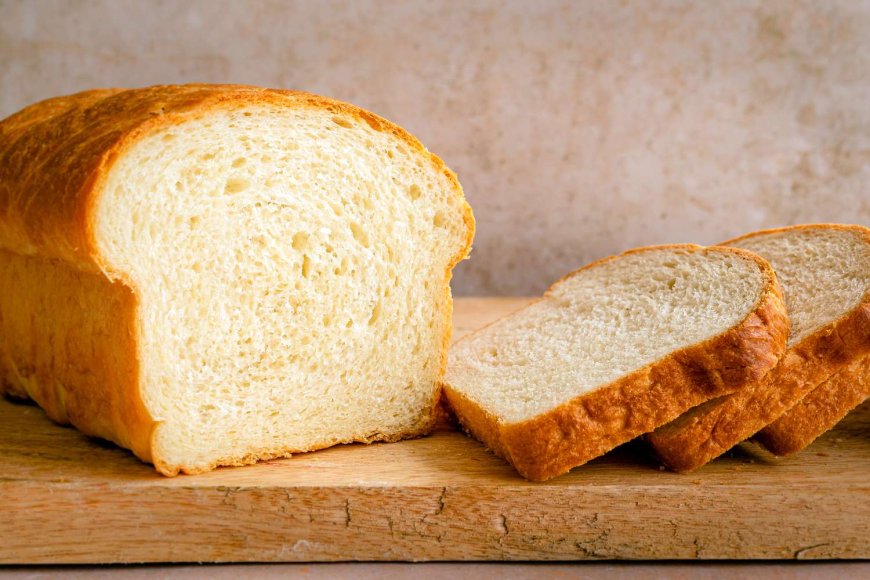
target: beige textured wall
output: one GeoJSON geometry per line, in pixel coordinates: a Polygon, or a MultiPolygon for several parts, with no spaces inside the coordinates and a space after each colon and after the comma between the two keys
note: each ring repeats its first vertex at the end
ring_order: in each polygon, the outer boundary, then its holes
{"type": "Polygon", "coordinates": [[[0,1],[0,115],[6,115],[34,100],[96,86],[125,86],[194,81],[247,83],[309,90],[357,103],[404,125],[457,171],[480,224],[472,260],[459,267],[454,288],[458,294],[539,292],[554,278],[592,259],[636,245],[682,241],[710,243],[756,228],[810,221],[842,221],[870,224],[870,1],[577,1],[250,2],[4,1],[0,1]]]}

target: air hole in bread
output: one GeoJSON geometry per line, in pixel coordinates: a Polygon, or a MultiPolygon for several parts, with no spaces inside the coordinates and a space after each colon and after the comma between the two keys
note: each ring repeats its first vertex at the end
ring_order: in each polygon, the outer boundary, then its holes
{"type": "Polygon", "coordinates": [[[378,320],[381,314],[381,304],[382,303],[378,302],[373,309],[370,317],[368,323],[371,326],[375,324],[378,320]]]}
{"type": "Polygon", "coordinates": [[[228,195],[234,195],[242,192],[246,190],[250,187],[250,182],[248,179],[240,177],[234,177],[227,179],[224,189],[224,193],[228,195]]]}
{"type": "Polygon", "coordinates": [[[361,226],[356,222],[351,222],[350,227],[352,234],[354,238],[358,243],[364,247],[368,248],[370,245],[370,241],[368,236],[361,226]]]}
{"type": "Polygon", "coordinates": [[[374,203],[370,200],[378,194],[372,183],[366,182],[365,187],[367,194],[365,195],[359,193],[353,196],[354,204],[365,209],[370,211],[374,209],[374,203]]]}
{"type": "Polygon", "coordinates": [[[337,116],[333,116],[332,120],[335,124],[340,126],[344,128],[352,128],[353,126],[351,122],[344,118],[337,116]]]}
{"type": "Polygon", "coordinates": [[[293,249],[298,250],[303,250],[308,247],[309,239],[309,235],[305,232],[298,232],[293,236],[291,245],[293,249]]]}

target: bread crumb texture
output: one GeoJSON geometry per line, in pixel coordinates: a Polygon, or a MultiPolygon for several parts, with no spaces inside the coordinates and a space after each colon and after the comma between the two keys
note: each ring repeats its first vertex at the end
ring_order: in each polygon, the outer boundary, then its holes
{"type": "MultiPolygon", "coordinates": [[[[74,304],[57,311],[60,294],[81,289],[79,279],[47,284],[43,301],[12,287],[0,296],[1,319],[36,318],[16,349],[3,344],[5,389],[24,392],[81,428],[132,448],[164,473],[194,472],[353,441],[393,440],[426,432],[433,422],[438,380],[444,369],[452,309],[449,287],[451,268],[469,252],[474,220],[454,174],[403,130],[364,110],[312,95],[243,87],[194,86],[142,89],[106,94],[82,107],[71,106],[61,116],[76,116],[75,124],[47,115],[36,132],[76,124],[105,137],[99,162],[84,162],[93,155],[63,131],[43,143],[40,156],[81,156],[84,175],[72,175],[76,190],[40,191],[31,197],[40,205],[64,195],[69,207],[88,208],[82,223],[65,214],[46,219],[43,229],[0,222],[0,243],[6,242],[0,265],[10,269],[25,245],[32,249],[33,272],[22,273],[22,289],[36,284],[52,258],[62,257],[61,267],[88,277],[96,264],[98,287],[124,287],[134,298],[104,313],[121,327],[105,334],[51,322],[59,317],[89,319],[74,304]],[[134,337],[116,357],[133,372],[109,385],[72,379],[64,401],[49,400],[45,393],[70,361],[57,340],[75,340],[94,347],[79,364],[103,374],[108,367],[99,349],[116,334],[134,337]],[[129,434],[125,408],[138,399],[149,420],[129,434]],[[66,221],[84,232],[54,233],[50,226],[66,221]],[[29,349],[54,353],[43,361],[30,360],[29,349]],[[101,410],[93,401],[107,396],[114,404],[101,410]],[[84,250],[73,243],[80,237],[92,245],[84,250]]],[[[26,180],[1,179],[7,210],[20,215],[26,180]]],[[[46,187],[61,182],[63,176],[33,181],[46,187]]],[[[6,158],[19,153],[15,144],[3,143],[6,158]]]]}

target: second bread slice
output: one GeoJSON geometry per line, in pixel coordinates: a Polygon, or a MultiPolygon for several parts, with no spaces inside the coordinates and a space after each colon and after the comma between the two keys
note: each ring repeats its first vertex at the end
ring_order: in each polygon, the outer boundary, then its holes
{"type": "Polygon", "coordinates": [[[465,429],[511,463],[526,479],[545,480],[561,474],[671,420],[693,406],[734,391],[766,374],[784,352],[789,326],[779,286],[769,263],[751,253],[737,249],[674,245],[638,249],[588,265],[558,281],[535,303],[460,340],[452,349],[444,382],[445,398],[465,429]]]}

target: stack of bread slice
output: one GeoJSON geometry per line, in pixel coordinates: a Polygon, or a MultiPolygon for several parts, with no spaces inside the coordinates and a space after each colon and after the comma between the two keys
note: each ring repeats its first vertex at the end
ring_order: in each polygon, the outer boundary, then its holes
{"type": "Polygon", "coordinates": [[[539,301],[458,341],[452,348],[444,381],[445,399],[466,429],[515,466],[522,475],[533,480],[545,480],[565,472],[675,418],[703,402],[732,393],[762,378],[779,360],[785,350],[789,326],[780,290],[771,266],[755,254],[739,249],[681,245],[643,248],[597,262],[570,274],[552,286],[539,301]]]}
{"type": "Polygon", "coordinates": [[[870,338],[870,229],[826,224],[757,232],[716,247],[672,246],[644,248],[592,264],[559,280],[539,301],[460,340],[453,347],[444,381],[444,397],[466,430],[513,464],[522,475],[535,481],[559,475],[643,433],[666,464],[677,471],[691,471],[753,435],[777,455],[797,451],[834,424],[867,397],[870,338]]]}
{"type": "Polygon", "coordinates": [[[775,454],[788,454],[803,448],[868,396],[865,357],[870,351],[870,230],[860,226],[812,225],[757,232],[724,243],[752,251],[768,260],[774,267],[783,290],[791,323],[788,350],[778,366],[759,381],[732,395],[699,406],[672,423],[648,435],[648,439],[665,464],[678,471],[692,471],[761,431],[759,440],[775,454]],[[815,393],[805,404],[801,402],[809,393],[815,393]]]}

